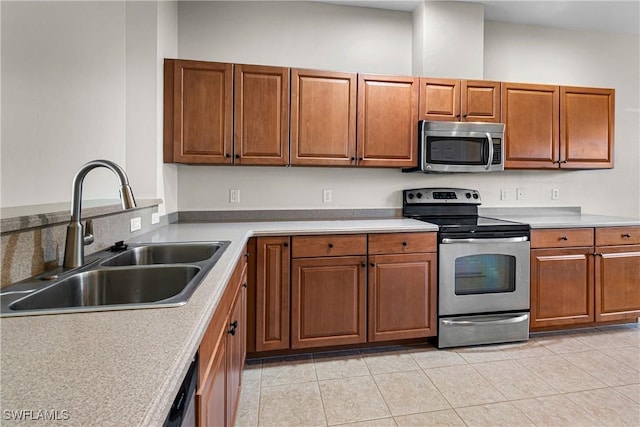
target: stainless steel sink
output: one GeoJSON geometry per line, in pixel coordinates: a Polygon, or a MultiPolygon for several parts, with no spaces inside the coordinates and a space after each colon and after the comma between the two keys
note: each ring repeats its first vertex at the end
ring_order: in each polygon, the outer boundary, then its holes
{"type": "Polygon", "coordinates": [[[207,260],[215,255],[217,251],[221,249],[221,243],[189,243],[159,244],[140,246],[129,249],[122,253],[103,262],[101,266],[118,266],[141,265],[188,263],[195,263],[207,260]]]}
{"type": "Polygon", "coordinates": [[[53,309],[80,307],[91,307],[128,304],[146,304],[171,298],[179,294],[200,271],[201,267],[186,265],[188,266],[160,266],[148,268],[98,269],[75,274],[32,293],[9,305],[12,310],[30,310],[53,309]]]}
{"type": "Polygon", "coordinates": [[[0,317],[98,311],[169,307],[185,304],[206,275],[216,263],[231,242],[217,242],[143,244],[131,246],[116,253],[106,250],[87,257],[89,263],[82,267],[70,270],[60,269],[37,276],[4,288],[0,294],[0,317]]]}

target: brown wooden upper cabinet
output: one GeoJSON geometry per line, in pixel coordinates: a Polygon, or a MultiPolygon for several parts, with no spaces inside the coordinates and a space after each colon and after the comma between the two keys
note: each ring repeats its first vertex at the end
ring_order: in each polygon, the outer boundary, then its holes
{"type": "Polygon", "coordinates": [[[199,61],[165,59],[164,124],[164,162],[207,164],[288,165],[289,68],[231,64],[199,61]]]}
{"type": "Polygon", "coordinates": [[[166,59],[164,65],[164,161],[182,163],[232,164],[232,64],[184,60],[174,60],[166,59]]]}
{"type": "Polygon", "coordinates": [[[487,122],[500,122],[501,116],[500,109],[500,82],[477,80],[464,80],[429,78],[420,78],[420,107],[419,116],[420,120],[452,121],[487,122]]]}
{"type": "Polygon", "coordinates": [[[614,115],[615,95],[613,89],[574,87],[568,87],[560,86],[560,168],[613,168],[614,115]]]}
{"type": "Polygon", "coordinates": [[[289,68],[247,65],[234,65],[234,163],[245,165],[287,165],[289,161],[289,68]]]}
{"type": "Polygon", "coordinates": [[[291,165],[300,165],[350,166],[355,164],[356,146],[356,74],[313,70],[291,69],[291,165]]]}
{"type": "Polygon", "coordinates": [[[502,83],[502,121],[506,124],[505,145],[505,168],[523,169],[592,168],[613,168],[614,106],[614,91],[610,89],[585,88],[513,83],[502,83]]]}
{"type": "Polygon", "coordinates": [[[393,167],[409,167],[416,166],[418,105],[419,93],[419,78],[415,77],[358,74],[357,157],[358,166],[393,167]]]}

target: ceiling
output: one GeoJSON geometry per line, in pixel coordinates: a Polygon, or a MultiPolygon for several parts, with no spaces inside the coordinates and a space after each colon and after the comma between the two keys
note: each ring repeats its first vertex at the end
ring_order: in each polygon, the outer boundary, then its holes
{"type": "MultiPolygon", "coordinates": [[[[485,20],[493,21],[536,25],[577,30],[640,35],[640,0],[612,1],[529,1],[525,0],[499,1],[453,0],[471,3],[479,3],[485,5],[485,20]]],[[[385,1],[367,0],[321,0],[322,2],[383,9],[405,11],[411,12],[422,0],[389,0],[385,1]]]]}

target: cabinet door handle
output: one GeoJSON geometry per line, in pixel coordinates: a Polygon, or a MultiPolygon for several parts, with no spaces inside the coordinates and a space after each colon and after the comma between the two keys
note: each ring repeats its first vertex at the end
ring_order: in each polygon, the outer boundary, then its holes
{"type": "Polygon", "coordinates": [[[363,161],[364,160],[363,157],[359,157],[359,161],[363,161]]]}
{"type": "Polygon", "coordinates": [[[352,156],[350,159],[351,161],[355,161],[356,158],[352,156]]]}
{"type": "Polygon", "coordinates": [[[238,326],[238,321],[236,320],[230,324],[231,328],[227,331],[228,333],[229,334],[233,336],[235,335],[237,326],[238,326]]]}
{"type": "Polygon", "coordinates": [[[596,256],[601,256],[602,258],[602,253],[595,252],[591,255],[596,256]]]}
{"type": "Polygon", "coordinates": [[[225,153],[224,157],[226,158],[230,158],[232,156],[228,153],[225,153]]]}
{"type": "Polygon", "coordinates": [[[621,236],[624,238],[631,238],[631,234],[630,233],[626,233],[621,236]]]}
{"type": "Polygon", "coordinates": [[[468,114],[464,114],[463,117],[466,119],[468,116],[468,114]]]}
{"type": "Polygon", "coordinates": [[[241,156],[239,154],[235,154],[235,158],[238,159],[240,159],[241,156]]]}
{"type": "Polygon", "coordinates": [[[560,240],[567,241],[568,239],[568,237],[566,236],[562,236],[561,235],[560,240]]]}
{"type": "Polygon", "coordinates": [[[361,265],[361,267],[366,267],[366,263],[364,262],[362,262],[361,265]]]}
{"type": "Polygon", "coordinates": [[[242,287],[247,288],[247,286],[248,286],[246,282],[242,284],[242,287]]]}
{"type": "Polygon", "coordinates": [[[329,249],[333,248],[335,246],[331,243],[329,243],[328,246],[329,249]]]}
{"type": "Polygon", "coordinates": [[[285,242],[284,244],[283,242],[283,247],[288,247],[289,245],[289,244],[285,242]]]}
{"type": "Polygon", "coordinates": [[[406,247],[407,246],[407,242],[405,241],[403,241],[402,244],[402,246],[406,247]]]}
{"type": "Polygon", "coordinates": [[[455,117],[459,120],[461,116],[459,115],[461,114],[457,114],[455,117]]]}
{"type": "Polygon", "coordinates": [[[376,263],[372,262],[370,263],[371,267],[375,267],[376,265],[376,263]]]}
{"type": "Polygon", "coordinates": [[[565,160],[563,160],[558,163],[565,164],[569,161],[565,160]]]}
{"type": "Polygon", "coordinates": [[[244,257],[247,259],[249,258],[250,254],[249,253],[245,253],[244,257]]]}

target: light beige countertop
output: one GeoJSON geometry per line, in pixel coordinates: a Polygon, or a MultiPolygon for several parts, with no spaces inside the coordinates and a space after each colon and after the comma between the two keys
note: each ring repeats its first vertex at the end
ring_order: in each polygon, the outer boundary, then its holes
{"type": "Polygon", "coordinates": [[[244,245],[251,236],[275,235],[437,231],[437,226],[410,219],[369,220],[171,224],[136,238],[130,242],[166,242],[230,240],[229,246],[186,304],[181,307],[1,318],[0,323],[1,342],[0,355],[0,400],[2,425],[13,425],[6,411],[31,411],[30,419],[22,423],[30,424],[45,411],[58,417],[60,421],[47,423],[69,426],[107,426],[162,425],[193,356],[237,262],[244,253],[244,245]]]}
{"type": "Polygon", "coordinates": [[[640,218],[634,218],[588,214],[582,214],[579,209],[530,209],[528,213],[526,209],[484,209],[480,208],[480,215],[511,221],[526,223],[530,225],[532,229],[555,228],[573,228],[596,227],[633,226],[640,226],[640,218]]]}

